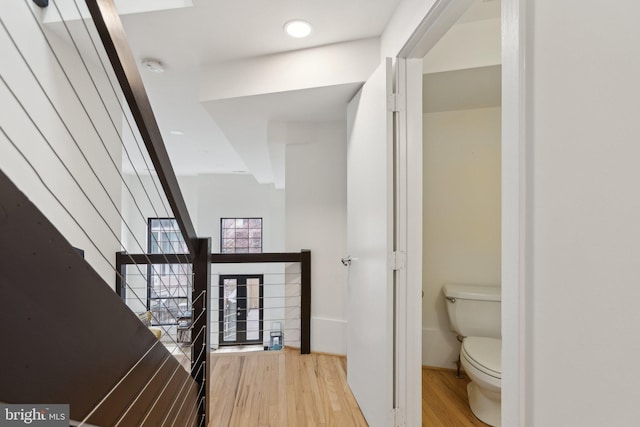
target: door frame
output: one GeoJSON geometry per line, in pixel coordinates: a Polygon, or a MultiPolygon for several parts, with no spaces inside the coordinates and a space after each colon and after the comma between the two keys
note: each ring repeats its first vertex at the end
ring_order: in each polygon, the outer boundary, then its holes
{"type": "MultiPolygon", "coordinates": [[[[502,108],[501,213],[502,349],[502,425],[524,426],[531,392],[527,379],[529,345],[526,303],[528,290],[526,266],[528,261],[526,212],[527,206],[527,133],[526,124],[529,118],[527,91],[528,86],[525,62],[527,55],[527,12],[526,0],[501,0],[502,53],[502,108]]],[[[400,169],[401,179],[407,179],[407,199],[403,202],[400,220],[407,223],[407,254],[406,293],[400,303],[406,305],[405,326],[407,340],[398,343],[398,361],[405,365],[406,384],[399,386],[406,387],[406,425],[420,425],[421,404],[416,397],[421,395],[421,376],[413,376],[417,361],[421,362],[422,322],[422,306],[418,312],[412,300],[422,288],[422,224],[421,186],[422,166],[422,111],[415,94],[421,94],[422,82],[416,75],[414,61],[420,61],[454,23],[461,8],[465,10],[470,0],[441,0],[435,2],[398,52],[398,62],[406,64],[405,73],[399,72],[399,90],[405,94],[400,115],[398,135],[407,150],[407,161],[400,169]],[[413,182],[417,170],[419,183],[413,182]]]]}
{"type": "MultiPolygon", "coordinates": [[[[264,274],[219,274],[219,294],[218,301],[219,321],[220,327],[218,332],[219,336],[218,346],[256,345],[264,343],[264,274]],[[246,318],[244,319],[245,327],[244,334],[245,340],[239,341],[240,328],[236,327],[236,341],[230,342],[224,340],[224,310],[223,306],[224,296],[224,279],[237,279],[236,286],[246,286],[246,280],[254,278],[259,279],[259,323],[258,321],[259,338],[255,340],[246,340],[246,318]],[[239,282],[244,278],[244,283],[239,282]]],[[[245,306],[245,313],[248,311],[245,306]]],[[[236,319],[237,324],[240,323],[236,319]]]]}

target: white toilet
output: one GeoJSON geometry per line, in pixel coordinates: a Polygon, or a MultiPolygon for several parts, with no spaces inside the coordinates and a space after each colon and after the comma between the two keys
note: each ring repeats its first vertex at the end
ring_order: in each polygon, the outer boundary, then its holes
{"type": "Polygon", "coordinates": [[[461,365],[471,380],[467,387],[468,397],[471,410],[478,419],[492,426],[499,427],[501,423],[501,288],[497,286],[467,285],[458,284],[446,284],[443,288],[443,292],[447,301],[447,310],[451,326],[462,341],[460,356],[461,365]]]}

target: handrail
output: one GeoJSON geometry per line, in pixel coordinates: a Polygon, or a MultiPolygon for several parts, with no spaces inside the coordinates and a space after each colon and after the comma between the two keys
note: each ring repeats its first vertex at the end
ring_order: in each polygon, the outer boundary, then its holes
{"type": "MultiPolygon", "coordinates": [[[[224,254],[218,253],[210,254],[210,264],[243,263],[276,263],[297,262],[301,264],[301,293],[300,297],[301,311],[301,343],[300,354],[307,354],[311,352],[311,272],[311,250],[302,250],[298,252],[276,253],[256,253],[246,254],[230,253],[224,254]]],[[[154,254],[131,254],[120,252],[116,255],[117,271],[121,271],[124,277],[126,265],[135,264],[144,264],[150,261],[157,264],[176,263],[182,262],[179,254],[169,254],[165,256],[154,254]]],[[[116,290],[122,297],[122,282],[118,280],[116,290]]]]}
{"type": "Polygon", "coordinates": [[[134,58],[129,47],[121,21],[114,4],[113,0],[85,0],[105,49],[137,125],[166,196],[183,236],[192,260],[196,257],[200,250],[200,241],[197,236],[167,152],[156,120],[134,58]]]}

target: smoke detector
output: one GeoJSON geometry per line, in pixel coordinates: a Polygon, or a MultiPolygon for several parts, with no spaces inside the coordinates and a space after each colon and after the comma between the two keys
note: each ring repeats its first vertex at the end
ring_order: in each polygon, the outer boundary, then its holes
{"type": "Polygon", "coordinates": [[[146,58],[141,61],[142,66],[147,70],[151,72],[158,73],[163,73],[165,70],[165,66],[158,60],[150,58],[146,58]]]}

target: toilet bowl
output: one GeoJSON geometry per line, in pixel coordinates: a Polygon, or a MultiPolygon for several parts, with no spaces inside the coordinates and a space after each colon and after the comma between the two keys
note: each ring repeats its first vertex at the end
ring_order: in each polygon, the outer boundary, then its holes
{"type": "Polygon", "coordinates": [[[468,337],[463,340],[461,349],[460,360],[463,368],[471,380],[467,387],[469,406],[476,417],[489,425],[497,427],[501,426],[501,340],[496,338],[478,337],[468,337]]]}
{"type": "Polygon", "coordinates": [[[442,288],[447,304],[447,312],[453,331],[457,333],[459,339],[462,343],[460,353],[460,364],[471,380],[467,387],[469,406],[476,417],[489,425],[497,427],[501,426],[501,350],[500,303],[501,289],[497,286],[469,285],[461,284],[447,284],[442,288]]]}

